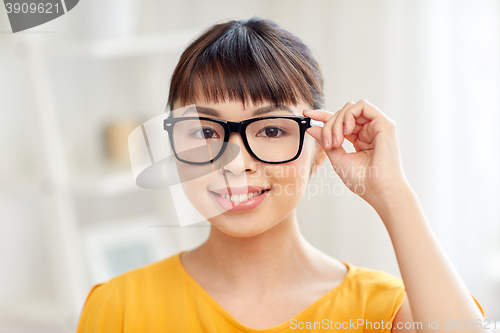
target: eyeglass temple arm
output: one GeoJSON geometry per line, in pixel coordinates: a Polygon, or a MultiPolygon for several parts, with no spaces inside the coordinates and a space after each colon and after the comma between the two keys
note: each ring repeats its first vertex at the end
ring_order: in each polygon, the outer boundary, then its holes
{"type": "Polygon", "coordinates": [[[320,121],[318,121],[311,119],[310,122],[311,127],[317,126],[319,127],[323,127],[324,125],[324,123],[320,121]]]}

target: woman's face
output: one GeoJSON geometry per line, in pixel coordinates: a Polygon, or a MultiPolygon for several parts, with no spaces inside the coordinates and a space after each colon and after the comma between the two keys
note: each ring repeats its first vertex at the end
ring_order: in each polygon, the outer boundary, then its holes
{"type": "MultiPolygon", "coordinates": [[[[248,152],[239,133],[232,133],[229,138],[228,148],[219,162],[208,166],[213,168],[207,171],[207,166],[201,166],[177,162],[177,168],[181,179],[188,179],[183,184],[183,188],[192,205],[214,226],[228,235],[239,237],[247,237],[259,234],[269,229],[290,215],[298,204],[306,188],[309,177],[313,167],[321,164],[326,156],[310,135],[305,134],[303,149],[299,157],[294,161],[278,164],[261,163],[248,152]],[[233,159],[224,160],[223,156],[231,153],[230,145],[239,148],[239,154],[233,159]]],[[[194,114],[185,114],[185,116],[200,116],[235,122],[263,116],[282,115],[302,116],[302,111],[312,107],[302,101],[296,106],[291,105],[284,109],[268,109],[265,114],[254,115],[255,110],[273,105],[269,103],[256,104],[248,103],[246,107],[240,102],[211,103],[195,101],[198,112],[194,114]],[[201,113],[202,107],[216,111],[209,115],[201,113]]],[[[269,145],[264,154],[281,154],[280,147],[269,145]]],[[[272,130],[266,134],[277,135],[272,130]]],[[[174,105],[174,110],[182,106],[174,105]]],[[[182,116],[174,112],[174,117],[182,116]]]]}

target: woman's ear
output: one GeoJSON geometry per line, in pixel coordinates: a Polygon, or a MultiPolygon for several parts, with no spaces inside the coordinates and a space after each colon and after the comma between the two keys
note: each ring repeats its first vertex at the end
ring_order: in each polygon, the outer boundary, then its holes
{"type": "Polygon", "coordinates": [[[327,157],[326,153],[319,143],[315,142],[315,146],[316,150],[313,161],[310,174],[310,177],[316,172],[317,168],[323,164],[327,157]]]}
{"type": "Polygon", "coordinates": [[[318,152],[317,150],[316,166],[318,167],[322,165],[327,158],[327,155],[323,148],[317,143],[318,148],[317,146],[318,152]]]}

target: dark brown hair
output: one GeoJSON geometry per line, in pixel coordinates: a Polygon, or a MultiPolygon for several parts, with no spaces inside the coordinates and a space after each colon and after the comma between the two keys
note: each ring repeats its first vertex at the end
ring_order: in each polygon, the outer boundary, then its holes
{"type": "Polygon", "coordinates": [[[199,37],[183,52],[171,78],[169,97],[167,105],[171,110],[175,102],[179,102],[183,105],[193,102],[198,96],[209,102],[240,101],[245,105],[249,99],[256,104],[266,101],[279,105],[284,104],[296,105],[301,98],[315,109],[323,108],[324,103],[323,88],[323,78],[318,65],[307,46],[298,38],[271,21],[255,17],[245,20],[238,21],[234,20],[212,26],[199,37]]]}

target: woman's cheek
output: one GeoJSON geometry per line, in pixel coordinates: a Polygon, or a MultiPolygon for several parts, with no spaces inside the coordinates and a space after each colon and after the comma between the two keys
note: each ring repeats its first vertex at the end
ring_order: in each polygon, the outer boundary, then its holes
{"type": "Polygon", "coordinates": [[[281,166],[275,170],[274,176],[272,180],[273,186],[273,195],[287,200],[284,206],[289,206],[289,204],[293,204],[299,201],[303,194],[307,185],[309,171],[308,166],[303,163],[293,163],[285,166],[281,166]]]}
{"type": "MultiPolygon", "coordinates": [[[[220,206],[215,203],[208,189],[212,187],[220,188],[215,185],[221,183],[220,179],[218,179],[223,177],[217,174],[218,171],[200,177],[189,179],[186,174],[186,173],[190,174],[193,170],[188,167],[179,173],[184,173],[184,177],[181,174],[181,179],[184,178],[183,182],[181,183],[185,194],[193,207],[203,216],[207,219],[217,216],[225,212],[220,206]]],[[[178,207],[178,209],[184,209],[182,207],[178,207]]]]}

